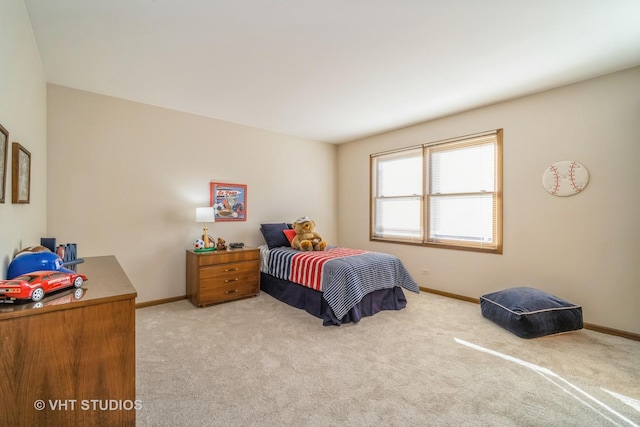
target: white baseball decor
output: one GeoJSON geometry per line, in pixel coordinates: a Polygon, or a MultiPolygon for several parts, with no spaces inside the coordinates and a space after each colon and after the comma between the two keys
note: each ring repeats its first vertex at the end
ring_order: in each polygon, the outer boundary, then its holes
{"type": "Polygon", "coordinates": [[[571,161],[570,160],[557,162],[548,167],[543,174],[542,181],[544,187],[546,191],[555,196],[569,196],[574,195],[582,191],[588,183],[589,179],[589,174],[587,169],[583,165],[576,161],[571,161]]]}

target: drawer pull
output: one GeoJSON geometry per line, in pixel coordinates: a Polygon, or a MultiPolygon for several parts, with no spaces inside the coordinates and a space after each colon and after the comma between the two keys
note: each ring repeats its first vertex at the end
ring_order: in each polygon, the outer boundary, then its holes
{"type": "Polygon", "coordinates": [[[226,272],[233,271],[238,271],[238,270],[237,266],[236,268],[231,268],[223,270],[226,272]]]}
{"type": "Polygon", "coordinates": [[[225,280],[225,283],[238,281],[240,279],[236,278],[234,279],[229,279],[225,280]]]}
{"type": "Polygon", "coordinates": [[[230,290],[225,292],[225,294],[231,294],[236,293],[239,291],[236,289],[232,290],[230,290]]]}

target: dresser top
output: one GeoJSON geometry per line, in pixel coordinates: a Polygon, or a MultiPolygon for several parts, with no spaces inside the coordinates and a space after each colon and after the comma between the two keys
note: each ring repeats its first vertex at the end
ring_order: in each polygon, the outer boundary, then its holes
{"type": "Polygon", "coordinates": [[[126,299],[135,299],[137,292],[126,275],[115,256],[86,257],[83,263],[77,264],[77,271],[88,278],[79,289],[73,287],[46,295],[44,299],[38,302],[24,301],[0,303],[0,320],[17,317],[36,315],[52,311],[56,311],[126,299]]]}

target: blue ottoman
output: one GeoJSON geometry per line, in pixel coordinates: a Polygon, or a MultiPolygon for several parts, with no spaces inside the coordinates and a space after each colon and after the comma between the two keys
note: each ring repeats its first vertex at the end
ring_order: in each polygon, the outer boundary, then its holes
{"type": "Polygon", "coordinates": [[[515,287],[487,294],[480,297],[481,312],[484,317],[522,338],[533,338],[581,329],[583,329],[582,308],[548,293],[529,287],[515,287]]]}

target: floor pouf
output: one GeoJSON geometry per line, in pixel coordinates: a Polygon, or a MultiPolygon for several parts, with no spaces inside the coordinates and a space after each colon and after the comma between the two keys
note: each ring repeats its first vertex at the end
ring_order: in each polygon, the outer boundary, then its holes
{"type": "Polygon", "coordinates": [[[509,331],[522,338],[533,338],[581,329],[583,329],[582,308],[548,293],[529,287],[517,287],[486,294],[480,297],[481,312],[483,316],[509,331]]]}

